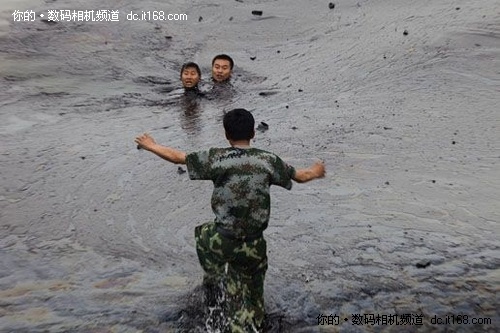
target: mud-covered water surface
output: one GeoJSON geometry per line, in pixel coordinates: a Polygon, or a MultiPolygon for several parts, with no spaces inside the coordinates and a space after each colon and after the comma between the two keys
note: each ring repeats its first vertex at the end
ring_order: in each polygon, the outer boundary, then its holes
{"type": "Polygon", "coordinates": [[[337,1],[331,10],[328,2],[305,3],[284,1],[146,1],[139,4],[123,1],[85,1],[85,8],[70,1],[59,0],[36,4],[33,10],[62,9],[115,9],[123,13],[119,22],[13,22],[0,40],[1,219],[0,224],[0,332],[205,332],[200,286],[202,274],[194,248],[193,228],[198,224],[213,219],[210,207],[211,182],[190,182],[186,172],[134,147],[133,137],[148,130],[159,142],[189,151],[225,145],[221,121],[224,110],[242,106],[252,111],[260,127],[253,145],[275,152],[296,167],[306,167],[318,157],[326,162],[327,178],[306,184],[295,184],[291,192],[273,188],[272,219],[266,233],[270,265],[266,279],[267,332],[497,332],[500,326],[498,291],[500,286],[499,195],[500,9],[497,1],[337,1]],[[233,96],[213,96],[192,102],[183,99],[178,79],[180,64],[191,59],[202,66],[205,90],[210,89],[209,70],[213,55],[228,52],[236,61],[233,96]],[[127,11],[154,10],[188,14],[187,22],[125,21],[127,11]]]}

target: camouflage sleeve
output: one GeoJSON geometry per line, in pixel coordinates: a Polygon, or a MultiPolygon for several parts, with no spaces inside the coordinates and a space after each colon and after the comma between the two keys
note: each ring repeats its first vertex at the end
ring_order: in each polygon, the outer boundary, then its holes
{"type": "Polygon", "coordinates": [[[211,172],[210,151],[200,151],[191,153],[186,156],[186,164],[188,172],[190,179],[195,180],[211,180],[211,172]]]}
{"type": "Polygon", "coordinates": [[[295,173],[295,168],[291,166],[286,163],[280,158],[277,155],[274,162],[274,172],[271,179],[271,184],[280,186],[288,190],[292,189],[292,179],[295,173]]]}

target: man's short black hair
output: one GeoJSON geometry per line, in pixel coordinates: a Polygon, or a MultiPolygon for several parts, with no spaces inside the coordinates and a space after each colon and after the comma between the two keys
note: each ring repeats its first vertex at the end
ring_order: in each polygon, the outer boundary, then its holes
{"type": "Polygon", "coordinates": [[[239,108],[230,111],[225,114],[223,119],[223,123],[228,139],[233,140],[249,140],[253,138],[255,133],[254,131],[255,121],[253,116],[250,112],[245,109],[239,108]]]}
{"type": "Polygon", "coordinates": [[[225,54],[219,54],[214,57],[212,61],[212,66],[214,65],[215,61],[219,59],[224,60],[225,60],[229,61],[230,65],[230,69],[232,70],[234,66],[234,62],[232,58],[229,55],[225,54]]]}
{"type": "Polygon", "coordinates": [[[201,78],[201,71],[199,67],[196,63],[192,62],[188,62],[184,64],[183,64],[181,68],[180,75],[182,76],[183,71],[188,68],[195,68],[200,78],[201,78]]]}

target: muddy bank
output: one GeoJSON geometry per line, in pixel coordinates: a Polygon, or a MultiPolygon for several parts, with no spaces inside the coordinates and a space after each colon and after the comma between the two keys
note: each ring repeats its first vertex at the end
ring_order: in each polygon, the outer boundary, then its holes
{"type": "MultiPolygon", "coordinates": [[[[187,151],[226,145],[220,124],[223,110],[245,106],[270,127],[257,133],[254,145],[275,152],[297,167],[307,166],[316,158],[325,159],[328,175],[323,181],[295,186],[291,192],[273,188],[272,218],[267,233],[270,265],[266,281],[266,304],[270,316],[269,331],[296,332],[494,332],[499,324],[500,249],[499,232],[499,101],[500,9],[494,1],[422,1],[338,1],[331,10],[326,2],[291,4],[285,1],[203,2],[146,2],[136,5],[117,1],[86,1],[88,9],[110,8],[122,11],[159,9],[188,14],[188,22],[63,22],[52,24],[42,21],[11,24],[9,34],[0,37],[0,180],[0,332],[165,332],[205,330],[196,305],[202,273],[194,249],[193,226],[212,219],[209,203],[211,183],[189,181],[186,174],[135,147],[133,137],[148,130],[158,141],[187,151]],[[186,59],[200,63],[207,89],[211,57],[223,51],[236,60],[234,83],[237,93],[230,99],[204,99],[193,105],[183,103],[178,84],[178,69],[186,59]],[[373,325],[368,319],[374,315],[410,315],[414,325],[373,325]],[[433,325],[432,318],[466,314],[475,324],[433,325]],[[321,316],[339,315],[339,325],[318,325],[321,316]],[[369,318],[360,326],[357,314],[369,318]]],[[[74,7],[69,1],[43,3],[39,9],[74,7]]]]}

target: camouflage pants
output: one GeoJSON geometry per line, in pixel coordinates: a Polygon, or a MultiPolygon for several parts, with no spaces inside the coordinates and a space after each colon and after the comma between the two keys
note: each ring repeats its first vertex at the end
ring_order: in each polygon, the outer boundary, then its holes
{"type": "Polygon", "coordinates": [[[265,275],[267,268],[266,242],[263,237],[250,241],[245,242],[226,238],[217,232],[215,223],[211,222],[200,225],[195,228],[196,249],[200,263],[206,273],[203,281],[209,307],[218,301],[222,309],[223,324],[218,325],[222,332],[240,333],[258,332],[264,321],[264,297],[263,292],[265,275]]]}

